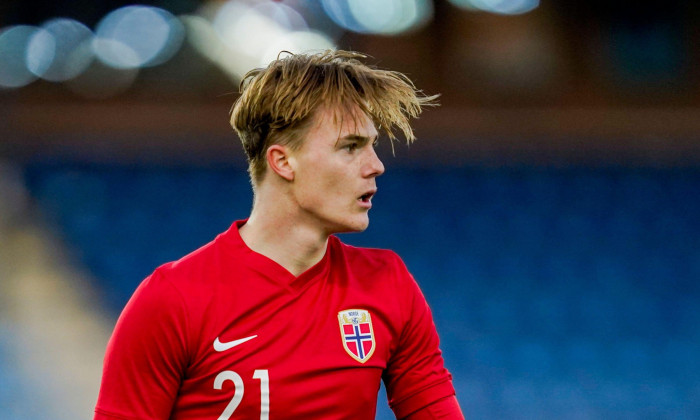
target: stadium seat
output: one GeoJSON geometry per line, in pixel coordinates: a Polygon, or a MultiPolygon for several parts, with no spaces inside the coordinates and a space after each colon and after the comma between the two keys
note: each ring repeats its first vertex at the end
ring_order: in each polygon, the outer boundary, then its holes
{"type": "MultiPolygon", "coordinates": [[[[342,235],[343,240],[355,245],[392,248],[403,257],[432,306],[448,368],[453,372],[459,397],[469,418],[700,418],[700,251],[700,171],[692,169],[548,168],[402,168],[378,178],[379,191],[371,215],[371,227],[364,233],[342,235]]],[[[250,209],[250,187],[244,170],[166,167],[158,168],[36,163],[26,166],[27,185],[77,259],[92,271],[108,311],[116,315],[138,283],[158,265],[189,252],[227,228],[233,219],[245,217],[250,209]]],[[[381,408],[378,418],[389,418],[388,409],[381,408]]]]}

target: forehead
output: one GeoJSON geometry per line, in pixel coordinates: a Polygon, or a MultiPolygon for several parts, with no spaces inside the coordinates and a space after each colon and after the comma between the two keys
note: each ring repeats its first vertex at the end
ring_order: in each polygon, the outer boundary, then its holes
{"type": "Polygon", "coordinates": [[[346,107],[338,106],[334,107],[326,106],[322,106],[317,109],[311,129],[325,132],[334,135],[336,139],[351,135],[374,138],[378,135],[375,125],[371,118],[356,105],[346,107]]]}

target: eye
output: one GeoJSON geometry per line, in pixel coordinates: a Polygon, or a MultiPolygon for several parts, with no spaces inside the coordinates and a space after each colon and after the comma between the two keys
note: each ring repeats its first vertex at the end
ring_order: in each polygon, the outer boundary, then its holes
{"type": "Polygon", "coordinates": [[[343,147],[346,149],[350,152],[353,152],[358,149],[359,145],[357,142],[351,142],[353,143],[349,143],[343,147]]]}

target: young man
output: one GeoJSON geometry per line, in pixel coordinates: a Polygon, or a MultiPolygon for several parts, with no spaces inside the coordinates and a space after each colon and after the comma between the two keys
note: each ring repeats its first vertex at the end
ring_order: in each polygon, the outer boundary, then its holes
{"type": "Polygon", "coordinates": [[[95,419],[373,419],[381,379],[386,385],[390,405],[399,419],[463,419],[449,374],[444,367],[435,328],[426,300],[399,257],[391,251],[355,248],[341,243],[333,234],[367,229],[372,196],[377,192],[376,179],[385,170],[373,147],[381,127],[393,139],[392,128],[399,127],[410,142],[414,138],[408,120],[436,99],[422,95],[404,75],[363,65],[360,54],[338,51],[307,55],[289,55],[246,75],[241,85],[242,93],[233,108],[231,120],[247,152],[255,202],[249,219],[238,221],[210,243],[182,259],[161,266],[140,285],[120,316],[106,353],[95,419]]]}

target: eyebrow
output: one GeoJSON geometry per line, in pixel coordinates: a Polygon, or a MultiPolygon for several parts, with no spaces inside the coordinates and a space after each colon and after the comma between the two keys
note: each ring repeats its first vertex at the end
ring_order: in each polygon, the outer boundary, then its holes
{"type": "Polygon", "coordinates": [[[343,141],[356,141],[362,145],[369,143],[374,143],[378,138],[378,136],[370,137],[363,136],[355,134],[350,134],[345,136],[338,139],[338,143],[342,142],[343,141]]]}

